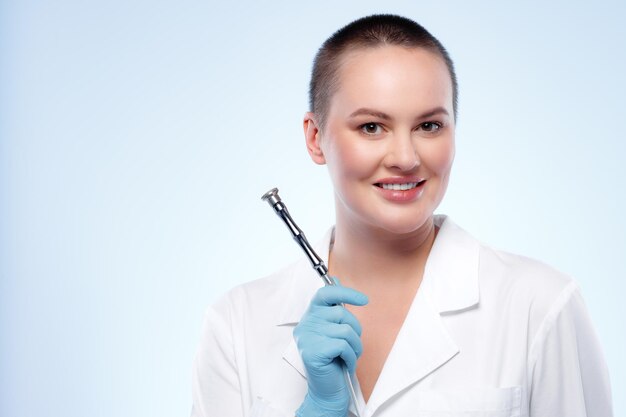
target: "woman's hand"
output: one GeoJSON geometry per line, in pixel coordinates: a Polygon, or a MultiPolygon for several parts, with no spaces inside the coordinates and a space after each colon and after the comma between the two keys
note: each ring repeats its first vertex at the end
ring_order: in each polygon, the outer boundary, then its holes
{"type": "Polygon", "coordinates": [[[310,415],[338,416],[345,417],[349,406],[350,394],[344,377],[343,368],[344,362],[351,374],[355,372],[357,359],[362,354],[361,326],[355,316],[339,304],[343,303],[360,306],[366,305],[368,301],[367,296],[355,290],[338,285],[322,287],[318,290],[306,312],[294,330],[294,336],[307,373],[308,392],[302,405],[296,413],[297,417],[306,417],[310,415]]]}

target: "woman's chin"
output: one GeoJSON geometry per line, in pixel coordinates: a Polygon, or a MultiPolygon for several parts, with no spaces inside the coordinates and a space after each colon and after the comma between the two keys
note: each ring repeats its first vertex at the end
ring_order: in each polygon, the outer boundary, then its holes
{"type": "Polygon", "coordinates": [[[416,216],[415,215],[407,218],[399,217],[381,219],[377,222],[372,222],[373,226],[385,233],[401,236],[413,234],[426,227],[430,227],[429,225],[431,222],[432,215],[416,216]]]}

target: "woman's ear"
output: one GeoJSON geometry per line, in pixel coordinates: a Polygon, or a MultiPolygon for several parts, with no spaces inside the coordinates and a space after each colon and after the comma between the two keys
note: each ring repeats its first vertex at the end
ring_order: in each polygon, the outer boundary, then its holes
{"type": "Polygon", "coordinates": [[[320,145],[321,134],[314,113],[310,112],[306,112],[304,116],[303,126],[307,150],[312,160],[317,164],[322,165],[326,163],[324,155],[320,145]]]}

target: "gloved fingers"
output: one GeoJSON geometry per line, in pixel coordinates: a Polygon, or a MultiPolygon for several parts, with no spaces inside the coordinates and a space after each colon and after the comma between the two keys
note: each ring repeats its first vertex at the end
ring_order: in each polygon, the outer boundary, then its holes
{"type": "Polygon", "coordinates": [[[324,327],[324,332],[328,338],[334,339],[343,340],[347,342],[350,347],[353,351],[357,358],[360,357],[363,351],[363,347],[362,342],[359,336],[350,325],[346,324],[334,324],[334,323],[324,327]]]}
{"type": "Polygon", "coordinates": [[[319,289],[316,293],[311,302],[311,305],[324,306],[331,306],[341,304],[341,303],[362,306],[367,304],[368,300],[366,295],[356,290],[338,285],[326,286],[319,289]]]}
{"type": "MultiPolygon", "coordinates": [[[[338,318],[333,312],[321,311],[314,314],[310,313],[304,316],[302,320],[293,328],[293,334],[297,342],[302,338],[306,340],[313,340],[321,338],[331,338],[358,339],[360,343],[361,330],[361,326],[357,319],[347,311],[338,318]]],[[[351,343],[356,347],[359,346],[355,343],[351,343]]],[[[343,307],[336,307],[345,311],[343,307]]],[[[330,309],[328,307],[323,309],[330,309]]]]}
{"type": "Polygon", "coordinates": [[[337,306],[321,307],[316,307],[312,309],[312,315],[316,318],[330,323],[341,324],[348,324],[354,331],[354,332],[360,336],[362,332],[362,327],[359,321],[352,313],[342,306],[336,305],[337,306]]]}
{"type": "Polygon", "coordinates": [[[311,364],[324,365],[328,364],[339,355],[336,342],[341,341],[346,342],[357,358],[362,354],[363,350],[362,342],[359,336],[350,325],[346,324],[327,323],[322,325],[315,325],[314,329],[309,326],[295,326],[293,334],[304,361],[311,364]]]}
{"type": "Polygon", "coordinates": [[[350,373],[353,374],[356,369],[357,360],[357,356],[354,351],[350,345],[346,340],[340,339],[329,339],[327,351],[332,357],[340,357],[344,362],[350,373]]]}

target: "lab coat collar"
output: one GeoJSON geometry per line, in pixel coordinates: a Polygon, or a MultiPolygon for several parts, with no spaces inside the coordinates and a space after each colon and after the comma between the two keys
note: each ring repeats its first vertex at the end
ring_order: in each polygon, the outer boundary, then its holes
{"type": "MultiPolygon", "coordinates": [[[[478,276],[480,243],[468,233],[453,222],[448,216],[440,214],[434,216],[434,222],[440,228],[427,260],[421,285],[419,291],[427,294],[432,305],[440,313],[454,312],[472,307],[479,302],[479,293],[478,276]]],[[[277,325],[297,324],[304,313],[314,293],[322,286],[323,282],[307,260],[303,259],[289,269],[288,283],[290,296],[285,301],[285,306],[277,325]]],[[[327,265],[331,240],[333,236],[334,228],[330,228],[321,240],[314,245],[314,249],[327,265]]]]}
{"type": "Polygon", "coordinates": [[[435,215],[434,221],[440,228],[426,263],[422,283],[419,290],[427,293],[440,313],[452,312],[467,309],[479,303],[479,267],[480,243],[468,233],[457,225],[447,215],[435,215]]]}

